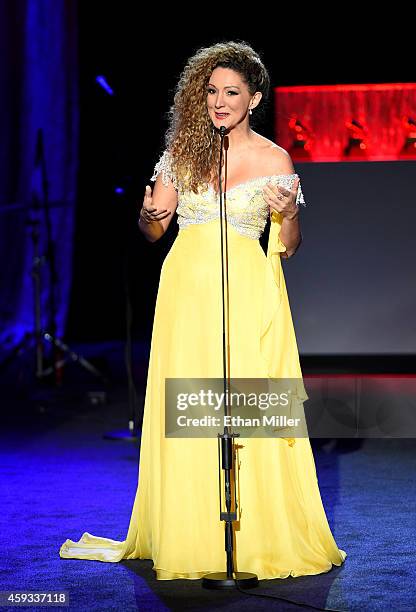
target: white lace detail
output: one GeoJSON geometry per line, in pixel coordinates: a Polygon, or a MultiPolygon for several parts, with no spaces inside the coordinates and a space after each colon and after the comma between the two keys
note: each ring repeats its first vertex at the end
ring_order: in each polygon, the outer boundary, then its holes
{"type": "MultiPolygon", "coordinates": [[[[297,174],[290,175],[273,175],[256,177],[227,190],[224,194],[224,200],[226,204],[227,220],[240,234],[253,239],[259,239],[264,230],[269,214],[269,207],[263,197],[263,187],[268,183],[285,187],[291,189],[297,174]]],[[[209,222],[219,217],[219,197],[211,185],[206,189],[197,194],[189,191],[179,193],[178,205],[176,211],[178,215],[178,224],[181,229],[193,224],[199,224],[209,222]]],[[[297,196],[297,203],[306,206],[300,184],[297,196]]]]}
{"type": "MultiPolygon", "coordinates": [[[[263,198],[263,189],[267,182],[275,186],[279,185],[291,189],[295,180],[299,176],[296,174],[288,175],[271,175],[255,177],[233,187],[224,193],[224,201],[226,205],[227,220],[239,233],[253,239],[259,239],[265,228],[269,214],[269,207],[263,198]]],[[[162,174],[163,184],[167,186],[170,179],[178,193],[177,220],[180,230],[192,224],[200,224],[209,222],[219,217],[219,198],[212,185],[207,188],[201,188],[197,194],[189,190],[182,191],[171,168],[171,155],[165,150],[156,165],[151,180],[155,181],[158,175],[162,174]]],[[[297,194],[296,204],[306,206],[300,183],[297,194]]]]}
{"type": "Polygon", "coordinates": [[[169,152],[166,149],[162,154],[158,162],[156,163],[153,174],[150,180],[155,182],[157,177],[161,172],[162,176],[162,181],[165,186],[168,186],[170,180],[173,184],[176,190],[178,190],[178,186],[177,182],[176,177],[173,172],[171,166],[171,157],[169,152]]]}

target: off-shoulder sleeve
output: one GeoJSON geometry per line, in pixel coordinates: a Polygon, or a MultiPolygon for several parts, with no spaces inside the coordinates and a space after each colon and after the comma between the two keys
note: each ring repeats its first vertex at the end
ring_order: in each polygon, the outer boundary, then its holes
{"type": "Polygon", "coordinates": [[[160,173],[162,176],[162,181],[165,186],[168,186],[170,180],[173,184],[176,190],[178,190],[178,186],[177,182],[176,177],[172,169],[172,162],[170,153],[166,149],[162,154],[159,160],[155,165],[153,174],[150,180],[155,182],[157,177],[160,173]]]}
{"type": "Polygon", "coordinates": [[[301,204],[304,206],[306,206],[306,204],[302,190],[302,188],[300,182],[299,183],[298,189],[297,193],[296,202],[297,205],[301,204]]]}
{"type": "MultiPolygon", "coordinates": [[[[294,182],[296,178],[301,178],[296,174],[292,174],[288,175],[282,175],[275,179],[277,184],[287,188],[292,189],[294,182]]],[[[306,204],[302,190],[301,182],[299,182],[297,193],[296,202],[297,205],[301,204],[306,207],[306,204]]]]}

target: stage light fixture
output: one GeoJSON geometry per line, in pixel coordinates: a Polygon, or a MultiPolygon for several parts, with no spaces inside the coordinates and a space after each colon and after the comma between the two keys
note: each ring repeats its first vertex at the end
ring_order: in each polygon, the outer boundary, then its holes
{"type": "Polygon", "coordinates": [[[288,124],[292,139],[292,143],[289,151],[296,159],[303,158],[309,158],[311,153],[312,140],[313,136],[309,128],[304,125],[296,115],[292,115],[288,124]]]}
{"type": "Polygon", "coordinates": [[[368,130],[364,123],[354,118],[345,123],[348,135],[348,141],[344,151],[344,156],[351,156],[366,157],[368,150],[368,130]]]}
{"type": "Polygon", "coordinates": [[[410,156],[414,157],[416,153],[416,121],[413,117],[409,116],[404,116],[402,120],[402,124],[405,134],[404,141],[402,147],[400,151],[400,156],[410,156]]]}

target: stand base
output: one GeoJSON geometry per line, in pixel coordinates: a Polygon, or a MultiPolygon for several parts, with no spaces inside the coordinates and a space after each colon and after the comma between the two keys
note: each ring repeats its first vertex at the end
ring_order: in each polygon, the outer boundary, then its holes
{"type": "Polygon", "coordinates": [[[216,572],[214,573],[210,573],[202,578],[202,587],[210,589],[221,589],[234,588],[236,587],[235,580],[236,580],[239,586],[247,589],[250,588],[254,588],[258,586],[259,582],[256,574],[244,572],[234,572],[233,575],[235,579],[228,577],[226,572],[216,572]]]}

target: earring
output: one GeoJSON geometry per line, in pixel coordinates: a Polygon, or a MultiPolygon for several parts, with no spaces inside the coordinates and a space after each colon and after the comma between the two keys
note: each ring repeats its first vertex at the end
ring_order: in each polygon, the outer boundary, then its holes
{"type": "Polygon", "coordinates": [[[249,112],[249,114],[252,115],[253,113],[252,114],[252,110],[250,107],[249,112]]]}

